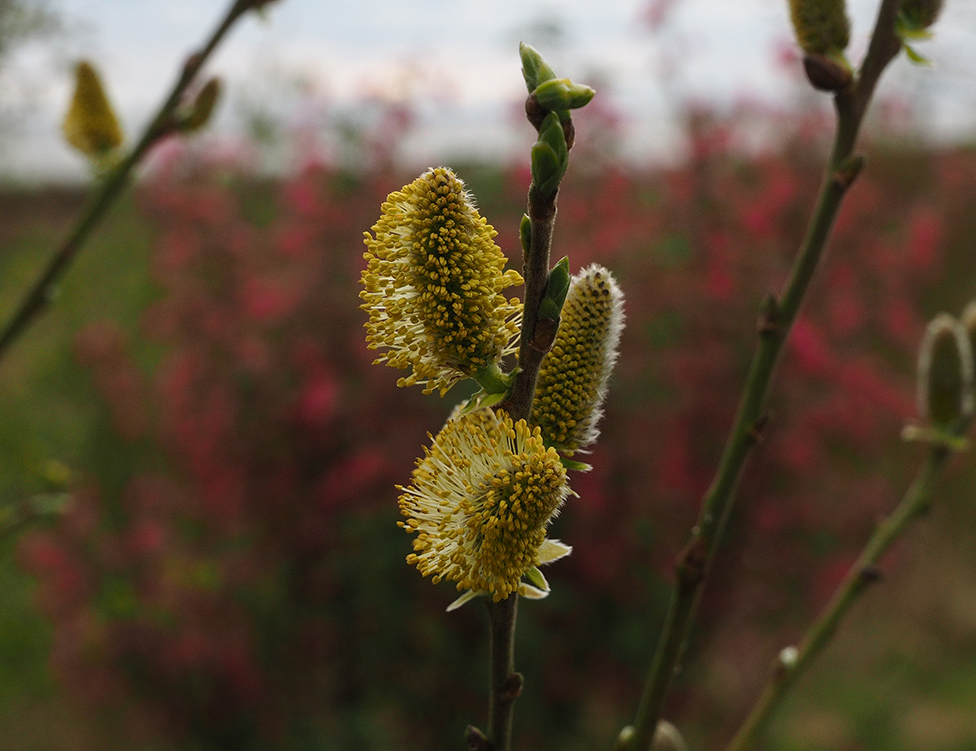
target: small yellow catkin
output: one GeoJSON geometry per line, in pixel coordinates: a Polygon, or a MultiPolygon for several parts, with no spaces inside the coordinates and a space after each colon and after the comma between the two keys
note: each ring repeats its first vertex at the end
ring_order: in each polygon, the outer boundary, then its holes
{"type": "Polygon", "coordinates": [[[549,444],[569,454],[585,448],[594,442],[598,435],[597,425],[602,413],[601,407],[614,363],[623,326],[623,295],[609,271],[594,263],[574,277],[562,311],[558,331],[552,348],[543,360],[538,377],[531,422],[541,428],[543,436],[549,444]]]}
{"type": "Polygon", "coordinates": [[[839,55],[846,49],[850,40],[850,22],[847,14],[844,0],[789,0],[790,13],[799,46],[808,54],[839,55]]]}
{"type": "Polygon", "coordinates": [[[122,144],[124,137],[120,124],[105,92],[100,77],[92,65],[85,60],[77,64],[75,88],[70,105],[62,124],[62,130],[66,140],[71,146],[90,158],[102,158],[122,144]]]}

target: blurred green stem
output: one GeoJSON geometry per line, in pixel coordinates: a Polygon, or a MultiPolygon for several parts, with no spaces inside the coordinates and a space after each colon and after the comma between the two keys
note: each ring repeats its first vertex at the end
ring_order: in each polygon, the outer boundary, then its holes
{"type": "Polygon", "coordinates": [[[868,584],[878,578],[877,564],[881,556],[912,522],[928,509],[930,484],[951,453],[947,447],[935,445],[931,447],[925,462],[893,513],[877,527],[858,560],[851,568],[818,618],[807,631],[795,654],[784,660],[781,655],[760,697],[738,732],[727,748],[727,751],[745,751],[751,748],[785,695],[830,640],[841,620],[868,584]]]}
{"type": "Polygon", "coordinates": [[[856,82],[836,95],[837,132],[816,206],[786,286],[778,299],[770,296],[765,303],[759,321],[759,339],[736,416],[715,477],[704,498],[700,515],[689,541],[676,560],[676,585],[634,722],[634,733],[627,745],[628,751],[646,751],[650,748],[673,676],[678,669],[700,596],[730,514],[741,472],[765,425],[765,406],[778,359],[821,259],[842,200],[863,163],[853,152],[864,116],[881,73],[902,47],[895,33],[895,20],[900,0],[883,0],[867,54],[856,82]]]}
{"type": "Polygon", "coordinates": [[[12,316],[0,331],[0,361],[7,354],[12,345],[27,328],[49,306],[56,294],[56,285],[112,205],[127,186],[132,171],[151,147],[170,130],[172,116],[184,93],[206,61],[234,23],[246,12],[254,6],[254,0],[235,0],[202,48],[189,56],[174,86],[132,150],[106,177],[74,226],[62,243],[40,277],[25,295],[12,316]]]}

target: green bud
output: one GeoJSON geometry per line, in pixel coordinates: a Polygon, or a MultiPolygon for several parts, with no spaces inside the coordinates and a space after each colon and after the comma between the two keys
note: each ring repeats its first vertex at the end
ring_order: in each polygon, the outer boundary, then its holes
{"type": "Polygon", "coordinates": [[[913,48],[911,42],[932,38],[932,34],[928,29],[936,21],[943,7],[943,0],[903,0],[896,22],[896,32],[910,61],[918,65],[927,66],[932,66],[933,62],[913,48]]]}
{"type": "Polygon", "coordinates": [[[565,133],[557,113],[550,113],[543,121],[539,131],[539,142],[548,145],[556,155],[560,161],[565,161],[568,157],[568,148],[565,137],[565,133]]]}
{"type": "Polygon", "coordinates": [[[834,56],[847,48],[850,38],[850,22],[847,14],[844,0],[789,0],[790,13],[799,46],[807,53],[834,56]]]}
{"type": "Polygon", "coordinates": [[[177,129],[184,133],[191,133],[202,129],[209,121],[214,111],[221,94],[221,84],[219,78],[211,78],[199,92],[182,117],[178,120],[177,129]]]}
{"type": "Polygon", "coordinates": [[[539,308],[538,314],[539,318],[546,318],[558,320],[571,284],[571,278],[568,257],[563,257],[550,271],[545,292],[539,308]]]}
{"type": "Polygon", "coordinates": [[[487,366],[475,372],[472,376],[487,394],[499,394],[503,395],[507,392],[511,385],[511,377],[502,373],[497,363],[493,362],[487,366]]]}
{"type": "Polygon", "coordinates": [[[899,25],[900,29],[917,32],[926,30],[935,23],[942,10],[944,4],[943,0],[903,0],[899,14],[899,25]]]}
{"type": "Polygon", "coordinates": [[[529,93],[533,93],[542,83],[557,78],[554,70],[544,61],[539,53],[532,47],[524,43],[520,43],[519,49],[522,65],[522,73],[529,93]]]}
{"type": "Polygon", "coordinates": [[[541,143],[536,143],[531,150],[531,169],[534,186],[540,190],[547,197],[553,194],[564,171],[557,156],[548,145],[541,143]]]}
{"type": "Polygon", "coordinates": [[[531,221],[528,215],[523,215],[519,229],[519,236],[524,256],[527,257],[531,246],[531,234],[532,232],[531,221]]]}
{"type": "Polygon", "coordinates": [[[919,362],[918,407],[921,416],[940,429],[949,430],[955,428],[973,413],[973,357],[969,337],[962,324],[948,314],[941,313],[929,323],[920,347],[919,362]]]}
{"type": "Polygon", "coordinates": [[[557,114],[552,112],[544,119],[539,132],[539,139],[531,150],[531,169],[533,186],[547,198],[555,194],[568,166],[568,150],[563,129],[557,114]]]}
{"type": "Polygon", "coordinates": [[[588,86],[573,83],[569,78],[547,80],[538,86],[533,93],[540,106],[549,111],[557,111],[581,108],[591,101],[596,92],[588,86]]]}

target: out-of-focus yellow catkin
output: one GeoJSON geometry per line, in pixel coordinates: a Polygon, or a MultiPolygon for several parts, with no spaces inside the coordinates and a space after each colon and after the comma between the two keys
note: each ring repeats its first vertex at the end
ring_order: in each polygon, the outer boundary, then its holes
{"type": "Polygon", "coordinates": [[[124,139],[123,132],[97,72],[89,62],[83,61],[76,66],[75,88],[69,108],[62,124],[63,134],[70,145],[91,159],[101,159],[120,146],[124,139]]]}
{"type": "Polygon", "coordinates": [[[547,443],[569,454],[585,448],[596,440],[598,434],[597,425],[602,413],[601,407],[614,363],[623,326],[623,295],[609,271],[594,263],[574,276],[562,310],[559,327],[552,348],[543,360],[538,378],[531,419],[532,424],[539,426],[547,443]]]}
{"type": "Polygon", "coordinates": [[[951,429],[972,415],[974,403],[973,388],[973,357],[969,336],[961,323],[948,314],[942,313],[935,317],[928,325],[920,347],[919,362],[918,407],[921,416],[935,426],[946,430],[951,429]]]}
{"type": "Polygon", "coordinates": [[[844,0],[789,0],[790,14],[799,46],[807,53],[841,57],[850,40],[850,22],[847,14],[844,0]]]}

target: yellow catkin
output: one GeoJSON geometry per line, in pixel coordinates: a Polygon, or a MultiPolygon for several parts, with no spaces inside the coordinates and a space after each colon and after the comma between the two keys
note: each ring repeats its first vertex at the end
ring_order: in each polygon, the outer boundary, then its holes
{"type": "Polygon", "coordinates": [[[77,64],[75,88],[69,108],[62,124],[62,131],[68,143],[80,152],[91,158],[96,158],[104,156],[121,145],[124,139],[121,127],[105,92],[98,73],[90,63],[84,61],[77,64]]]}
{"type": "Polygon", "coordinates": [[[540,563],[539,552],[546,538],[546,528],[569,493],[565,470],[555,450],[545,447],[538,428],[531,430],[523,419],[515,423],[504,413],[483,409],[450,419],[417,463],[410,486],[402,489],[398,504],[405,519],[400,525],[416,536],[407,562],[435,581],[453,581],[458,589],[488,594],[498,601],[517,591],[523,574],[540,563]]]}
{"type": "Polygon", "coordinates": [[[538,379],[531,420],[532,424],[539,426],[547,442],[562,451],[572,453],[594,443],[598,434],[597,425],[602,413],[601,407],[614,363],[623,323],[623,296],[609,271],[595,263],[574,277],[561,315],[561,320],[553,347],[543,360],[538,379]]]}
{"type": "Polygon", "coordinates": [[[362,308],[368,312],[367,341],[370,348],[385,350],[375,362],[412,371],[398,385],[424,384],[427,393],[438,389],[442,395],[458,380],[497,363],[502,357],[515,351],[522,306],[516,299],[507,300],[502,291],[523,281],[514,270],[505,271],[506,258],[493,240],[497,233],[479,214],[461,180],[449,169],[439,168],[430,170],[402,189],[389,195],[382,207],[382,216],[365,238],[367,266],[362,275],[362,308]]]}

